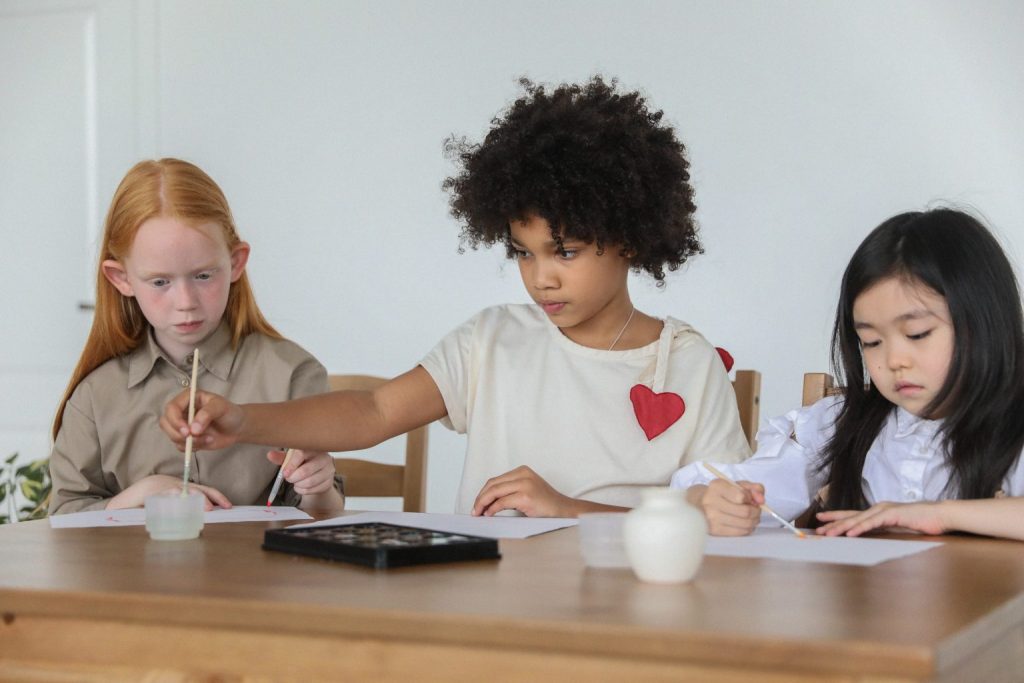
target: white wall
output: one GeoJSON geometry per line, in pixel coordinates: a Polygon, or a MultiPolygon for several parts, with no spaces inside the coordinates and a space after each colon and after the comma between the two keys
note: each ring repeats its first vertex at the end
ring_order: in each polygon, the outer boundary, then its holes
{"type": "MultiPolygon", "coordinates": [[[[893,214],[945,199],[983,211],[1019,266],[1024,245],[1024,45],[1024,8],[1017,2],[640,2],[578,1],[218,2],[137,0],[132,6],[138,76],[124,87],[135,91],[138,157],[176,155],[196,162],[222,184],[253,251],[250,268],[261,307],[276,326],[320,357],[331,371],[392,375],[410,368],[442,335],[485,305],[527,300],[514,267],[497,251],[458,253],[458,227],[448,215],[440,181],[455,170],[442,156],[442,141],[453,133],[481,139],[491,117],[516,96],[518,75],[546,82],[583,80],[597,71],[647,93],[651,106],[663,109],[690,151],[705,253],[657,291],[647,279],[633,281],[634,299],[643,311],[686,319],[736,356],[738,366],[763,372],[763,417],[783,412],[799,403],[802,372],[827,369],[827,343],[840,273],[854,247],[873,226],[893,214]]],[[[462,462],[463,441],[435,424],[431,432],[428,509],[449,511],[462,462]]],[[[119,176],[100,176],[101,212],[119,176]]],[[[15,311],[26,324],[48,313],[15,311]]]]}

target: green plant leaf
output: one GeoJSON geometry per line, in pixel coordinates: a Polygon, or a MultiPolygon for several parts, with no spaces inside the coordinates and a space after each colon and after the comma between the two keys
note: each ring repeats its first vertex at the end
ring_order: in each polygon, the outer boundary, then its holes
{"type": "Polygon", "coordinates": [[[25,505],[20,509],[18,517],[20,521],[27,521],[37,519],[41,519],[47,517],[47,506],[41,503],[36,505],[25,505]]]}
{"type": "Polygon", "coordinates": [[[24,482],[25,481],[29,481],[36,482],[41,484],[43,481],[45,476],[43,472],[36,470],[30,470],[23,472],[20,469],[16,474],[16,480],[24,482]]]}
{"type": "Polygon", "coordinates": [[[21,482],[20,487],[21,494],[28,500],[33,501],[38,501],[42,495],[45,495],[45,488],[42,483],[34,480],[26,479],[21,482]]]}
{"type": "Polygon", "coordinates": [[[49,459],[47,458],[30,462],[18,468],[17,473],[18,476],[33,476],[47,473],[49,468],[49,459]]]}
{"type": "Polygon", "coordinates": [[[18,468],[15,472],[15,477],[20,479],[23,478],[38,478],[42,476],[42,472],[35,466],[35,463],[31,463],[18,468]]]}
{"type": "Polygon", "coordinates": [[[25,520],[42,518],[47,516],[50,493],[52,485],[49,474],[49,459],[36,460],[15,469],[14,463],[18,456],[17,452],[4,461],[5,465],[0,466],[0,503],[6,501],[9,514],[0,515],[0,524],[8,523],[16,519],[25,520]],[[25,501],[19,510],[15,510],[15,492],[20,492],[25,501]]]}

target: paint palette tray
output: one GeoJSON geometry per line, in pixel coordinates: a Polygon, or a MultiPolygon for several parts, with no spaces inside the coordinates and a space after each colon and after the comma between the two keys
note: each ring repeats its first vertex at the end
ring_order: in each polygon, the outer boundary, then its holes
{"type": "Polygon", "coordinates": [[[365,523],[299,528],[269,529],[265,531],[262,549],[306,555],[319,558],[355,563],[376,568],[386,568],[422,564],[500,558],[498,540],[452,533],[384,523],[365,523]]]}

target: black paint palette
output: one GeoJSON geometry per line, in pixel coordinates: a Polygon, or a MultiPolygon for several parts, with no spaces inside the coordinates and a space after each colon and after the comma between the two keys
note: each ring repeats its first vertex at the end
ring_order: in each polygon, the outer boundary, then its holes
{"type": "Polygon", "coordinates": [[[356,563],[375,568],[397,567],[421,564],[500,558],[497,540],[465,535],[383,523],[366,523],[300,528],[267,529],[264,536],[263,549],[297,554],[332,560],[356,563]]]}

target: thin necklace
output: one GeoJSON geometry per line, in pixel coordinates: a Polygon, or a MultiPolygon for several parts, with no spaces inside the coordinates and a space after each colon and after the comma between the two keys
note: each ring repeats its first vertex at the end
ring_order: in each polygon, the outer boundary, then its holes
{"type": "Polygon", "coordinates": [[[625,323],[611,344],[608,348],[608,351],[614,350],[613,349],[620,339],[630,323],[635,313],[635,305],[632,309],[630,314],[625,323]]]}

